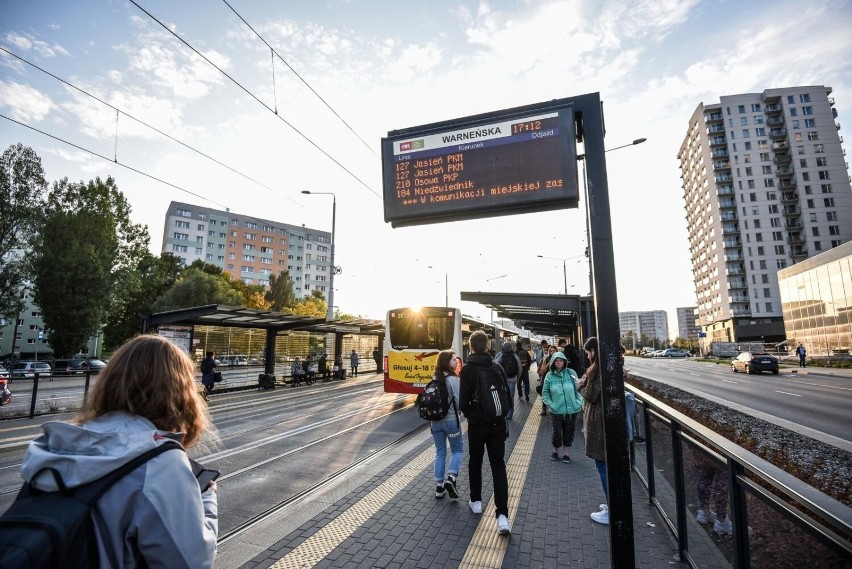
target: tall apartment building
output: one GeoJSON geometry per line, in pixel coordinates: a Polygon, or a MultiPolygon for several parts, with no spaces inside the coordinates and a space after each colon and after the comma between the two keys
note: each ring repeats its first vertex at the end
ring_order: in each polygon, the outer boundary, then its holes
{"type": "Polygon", "coordinates": [[[697,339],[702,329],[698,326],[696,317],[697,307],[692,306],[690,307],[677,307],[678,337],[682,339],[697,339]]]}
{"type": "Polygon", "coordinates": [[[320,290],[327,298],[330,273],[330,258],[331,236],[330,232],[242,215],[180,202],[171,202],[165,216],[162,251],[175,254],[187,265],[198,259],[221,268],[250,285],[269,285],[269,276],[288,270],[294,285],[294,292],[298,298],[310,295],[312,290],[320,290]]]}
{"type": "Polygon", "coordinates": [[[654,311],[624,312],[619,312],[620,328],[621,334],[625,335],[627,331],[632,331],[634,336],[638,340],[643,336],[664,343],[668,341],[668,329],[667,312],[660,310],[654,311]]]}
{"type": "Polygon", "coordinates": [[[680,165],[699,322],[709,341],[777,341],[785,338],[777,271],[852,239],[852,189],[843,150],[830,86],[802,86],[720,97],[720,104],[699,104],[689,121],[689,126],[678,155],[680,165]]]}

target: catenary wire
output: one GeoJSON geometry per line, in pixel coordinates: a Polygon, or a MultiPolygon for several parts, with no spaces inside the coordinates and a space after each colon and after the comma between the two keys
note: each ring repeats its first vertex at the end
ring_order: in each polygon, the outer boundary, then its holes
{"type": "MultiPolygon", "coordinates": [[[[231,4],[226,0],[222,0],[228,7],[272,52],[274,56],[278,57],[307,88],[336,116],[362,143],[372,154],[378,158],[374,150],[337,112],[280,54],[261,36],[231,4]]],[[[273,66],[273,81],[274,79],[274,64],[273,66]]]]}
{"type": "Polygon", "coordinates": [[[308,143],[328,158],[365,188],[377,197],[381,199],[381,195],[372,188],[365,182],[295,126],[278,114],[268,105],[261,100],[247,88],[218,66],[151,13],[137,3],[136,0],[128,0],[136,7],[205,61],[261,105],[277,118],[283,122],[308,143]]]}
{"type": "MultiPolygon", "coordinates": [[[[1,46],[0,50],[71,88],[89,97],[148,128],[161,135],[202,156],[254,183],[272,192],[276,192],[276,190],[226,164],[157,128],[101,99],[95,95],[81,88],[33,63],[1,46]]],[[[305,207],[303,204],[279,193],[276,193],[285,199],[303,208],[305,207]]]]}

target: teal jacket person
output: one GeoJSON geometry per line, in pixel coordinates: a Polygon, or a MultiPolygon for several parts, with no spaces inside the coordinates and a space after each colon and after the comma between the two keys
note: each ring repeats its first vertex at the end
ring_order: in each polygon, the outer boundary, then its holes
{"type": "Polygon", "coordinates": [[[562,352],[557,352],[551,357],[549,369],[545,377],[542,393],[542,400],[551,413],[565,415],[577,413],[582,409],[583,399],[576,387],[577,379],[575,372],[569,367],[567,359],[562,352]],[[564,362],[561,370],[557,370],[556,360],[564,362]]]}

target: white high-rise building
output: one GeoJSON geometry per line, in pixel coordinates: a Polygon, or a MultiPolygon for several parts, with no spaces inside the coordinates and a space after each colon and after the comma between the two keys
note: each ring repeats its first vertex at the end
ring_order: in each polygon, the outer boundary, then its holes
{"type": "Polygon", "coordinates": [[[700,326],[710,341],[778,341],[785,338],[777,271],[812,256],[852,240],[852,190],[835,109],[830,86],[803,86],[721,97],[719,104],[699,104],[689,121],[689,126],[678,155],[680,165],[700,326]]]}
{"type": "Polygon", "coordinates": [[[697,307],[692,306],[688,307],[677,307],[678,337],[684,340],[691,340],[698,339],[701,329],[697,324],[696,313],[697,307]]]}
{"type": "Polygon", "coordinates": [[[661,310],[654,311],[619,312],[620,328],[621,334],[625,335],[628,331],[632,331],[634,337],[638,342],[643,336],[651,340],[655,340],[661,345],[665,345],[669,339],[668,330],[667,312],[661,310]]]}

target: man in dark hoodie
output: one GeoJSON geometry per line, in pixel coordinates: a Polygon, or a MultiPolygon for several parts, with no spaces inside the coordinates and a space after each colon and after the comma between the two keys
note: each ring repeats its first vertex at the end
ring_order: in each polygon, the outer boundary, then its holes
{"type": "MultiPolygon", "coordinates": [[[[470,496],[469,506],[473,513],[482,514],[482,463],[486,448],[492,472],[498,531],[501,535],[511,534],[511,528],[508,518],[508,482],[504,457],[505,451],[505,441],[508,436],[508,426],[504,415],[494,420],[484,418],[478,402],[475,401],[480,369],[494,366],[504,381],[507,394],[508,384],[503,369],[494,363],[487,351],[489,339],[483,331],[476,331],[468,338],[471,352],[462,369],[460,380],[460,409],[468,419],[469,427],[468,431],[470,496]]],[[[513,401],[508,399],[508,410],[512,410],[513,401]]]]}

